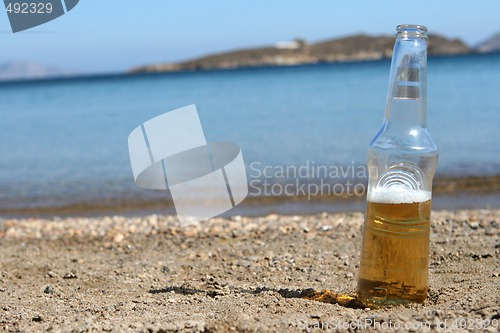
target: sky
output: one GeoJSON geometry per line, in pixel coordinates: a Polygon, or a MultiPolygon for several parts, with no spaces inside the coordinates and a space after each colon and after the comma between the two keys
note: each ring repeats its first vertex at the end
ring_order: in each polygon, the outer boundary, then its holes
{"type": "Polygon", "coordinates": [[[0,9],[0,63],[11,62],[30,62],[54,66],[80,73],[108,73],[125,71],[135,66],[160,62],[171,62],[190,59],[216,52],[270,45],[276,42],[300,38],[313,42],[345,36],[357,33],[366,33],[374,35],[393,34],[397,25],[403,23],[427,25],[430,33],[438,33],[448,37],[460,38],[469,45],[474,46],[500,31],[500,0],[461,1],[387,1],[359,0],[345,1],[323,0],[191,0],[80,0],[79,4],[71,11],[54,20],[23,32],[12,33],[6,12],[0,9]]]}

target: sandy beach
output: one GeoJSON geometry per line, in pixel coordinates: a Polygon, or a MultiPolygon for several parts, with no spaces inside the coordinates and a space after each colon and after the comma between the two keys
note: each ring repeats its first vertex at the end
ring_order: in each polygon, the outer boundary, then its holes
{"type": "Polygon", "coordinates": [[[498,331],[500,316],[500,210],[476,210],[434,211],[432,217],[430,287],[426,303],[380,309],[365,308],[350,296],[355,295],[363,217],[361,213],[322,214],[301,216],[281,216],[216,218],[207,222],[180,228],[173,216],[111,217],[48,219],[16,219],[0,221],[0,331],[15,332],[49,331],[54,332],[86,332],[91,331],[138,332],[313,331],[323,329],[334,331],[375,330],[391,329],[397,331],[498,331]]]}

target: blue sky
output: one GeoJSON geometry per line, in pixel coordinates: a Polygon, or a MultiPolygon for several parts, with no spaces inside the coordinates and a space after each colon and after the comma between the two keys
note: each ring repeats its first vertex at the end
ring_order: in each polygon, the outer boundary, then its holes
{"type": "Polygon", "coordinates": [[[459,37],[472,46],[500,31],[500,0],[466,1],[384,1],[282,0],[199,0],[195,1],[177,0],[139,0],[80,0],[79,4],[71,11],[62,17],[24,32],[12,34],[5,10],[0,10],[0,63],[11,61],[35,62],[86,73],[123,71],[138,65],[158,62],[184,60],[215,52],[273,44],[278,41],[300,37],[312,42],[363,32],[371,34],[392,34],[398,23],[415,23],[427,25],[430,31],[450,37],[459,37]]]}

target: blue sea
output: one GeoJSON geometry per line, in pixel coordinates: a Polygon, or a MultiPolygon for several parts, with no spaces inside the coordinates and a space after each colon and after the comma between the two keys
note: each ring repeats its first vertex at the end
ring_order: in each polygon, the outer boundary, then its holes
{"type": "MultiPolygon", "coordinates": [[[[108,202],[112,205],[125,206],[132,202],[165,195],[137,188],[133,179],[128,154],[127,139],[130,132],[144,121],[179,107],[196,104],[207,141],[226,141],[237,143],[241,148],[250,178],[265,167],[314,165],[355,166],[366,164],[367,144],[379,129],[384,115],[390,61],[325,64],[305,66],[131,75],[118,75],[0,83],[0,212],[46,207],[60,207],[108,202]]],[[[439,149],[438,177],[494,176],[500,174],[500,54],[429,58],[428,64],[428,128],[439,149]]]]}

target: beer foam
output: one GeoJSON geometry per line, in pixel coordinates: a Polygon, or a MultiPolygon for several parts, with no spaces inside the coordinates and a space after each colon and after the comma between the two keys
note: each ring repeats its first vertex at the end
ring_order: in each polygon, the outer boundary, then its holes
{"type": "Polygon", "coordinates": [[[406,187],[402,186],[392,186],[389,188],[377,188],[370,191],[368,195],[368,201],[378,203],[396,204],[407,203],[414,203],[423,202],[431,200],[431,192],[422,190],[411,190],[406,187]]]}

